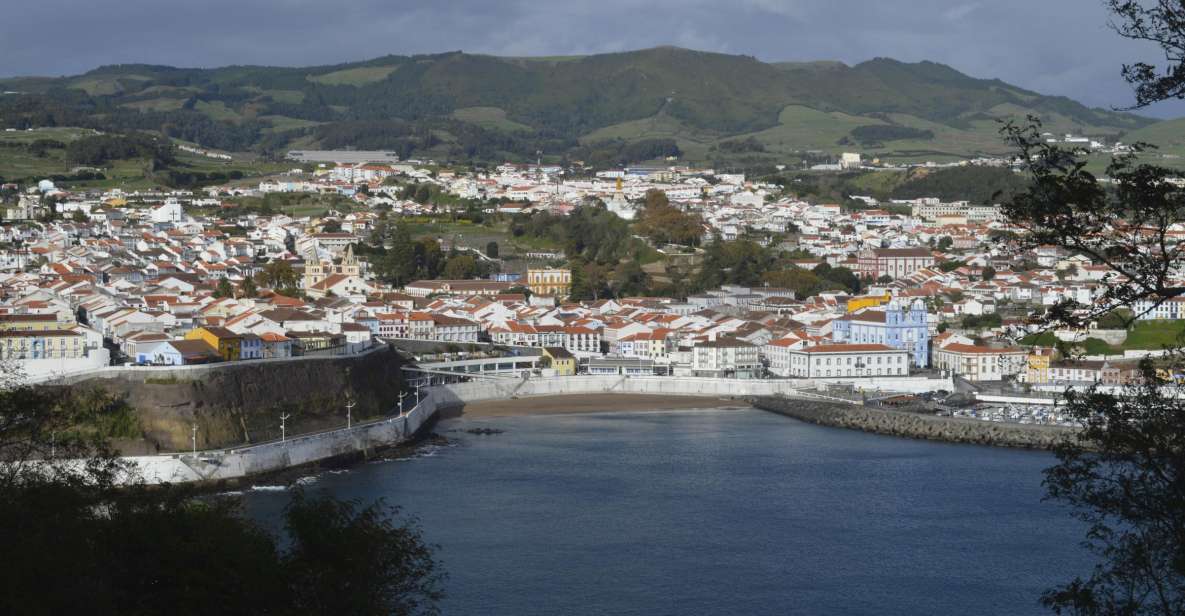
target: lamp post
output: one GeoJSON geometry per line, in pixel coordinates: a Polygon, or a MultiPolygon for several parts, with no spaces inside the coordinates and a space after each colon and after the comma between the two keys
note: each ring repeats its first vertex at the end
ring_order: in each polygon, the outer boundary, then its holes
{"type": "Polygon", "coordinates": [[[192,424],[191,442],[192,440],[192,451],[194,456],[196,456],[196,437],[198,429],[196,422],[192,424]]]}
{"type": "Polygon", "coordinates": [[[404,408],[403,401],[406,395],[406,391],[401,390],[399,396],[399,415],[402,416],[404,408]]]}
{"type": "Polygon", "coordinates": [[[280,416],[281,424],[280,426],[281,430],[281,441],[282,443],[286,442],[286,421],[290,416],[290,414],[283,414],[280,416]]]}
{"type": "Polygon", "coordinates": [[[347,428],[352,427],[352,409],[357,403],[351,400],[345,405],[347,412],[347,428]]]}

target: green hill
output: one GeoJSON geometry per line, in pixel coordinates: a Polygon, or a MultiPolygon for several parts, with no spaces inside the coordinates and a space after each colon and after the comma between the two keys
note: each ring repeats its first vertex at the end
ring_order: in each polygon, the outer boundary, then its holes
{"type": "Polygon", "coordinates": [[[394,149],[403,154],[457,160],[533,159],[538,150],[553,159],[565,155],[609,162],[633,152],[661,155],[676,153],[698,161],[773,163],[804,152],[859,151],[884,158],[920,156],[956,158],[1007,152],[997,133],[998,119],[1040,114],[1051,130],[1112,138],[1149,126],[1153,121],[1135,115],[1089,108],[1066,98],[1044,96],[999,81],[973,78],[932,61],[913,64],[880,58],[851,67],[837,62],[766,63],[747,57],[664,47],[631,52],[572,57],[506,58],[457,52],[417,56],[388,56],[362,62],[301,68],[249,66],[191,69],[151,65],[108,65],[75,77],[0,79],[0,127],[76,126],[106,130],[151,130],[210,147],[236,151],[280,152],[291,147],[345,147],[394,149]],[[728,142],[761,143],[740,152],[728,142]]]}

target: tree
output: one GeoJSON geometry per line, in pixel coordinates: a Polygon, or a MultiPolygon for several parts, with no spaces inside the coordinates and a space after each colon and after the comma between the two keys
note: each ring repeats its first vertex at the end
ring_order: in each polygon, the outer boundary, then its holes
{"type": "Polygon", "coordinates": [[[288,261],[277,260],[266,264],[255,276],[255,284],[259,287],[266,287],[274,290],[287,289],[296,289],[298,281],[298,276],[288,261]]]}
{"type": "Polygon", "coordinates": [[[617,296],[621,297],[645,294],[649,288],[648,277],[641,267],[640,263],[635,260],[629,260],[619,265],[614,272],[612,286],[617,296]]]}
{"type": "Polygon", "coordinates": [[[950,249],[953,245],[953,239],[949,236],[942,236],[938,241],[937,245],[937,249],[944,252],[950,249]]]}
{"type": "Polygon", "coordinates": [[[1136,107],[1144,107],[1157,102],[1185,97],[1185,23],[1185,4],[1172,0],[1158,0],[1150,6],[1138,0],[1108,0],[1109,7],[1118,20],[1111,25],[1120,35],[1134,40],[1154,42],[1161,47],[1168,65],[1159,75],[1155,66],[1142,62],[1124,65],[1122,72],[1124,77],[1134,88],[1136,96],[1136,107]]]}
{"type": "Polygon", "coordinates": [[[989,265],[984,267],[982,271],[982,280],[987,281],[993,280],[997,273],[994,267],[989,265]]]}
{"type": "Polygon", "coordinates": [[[643,201],[645,209],[656,208],[669,207],[669,200],[664,190],[656,189],[648,189],[644,195],[643,201]]]}
{"type": "Polygon", "coordinates": [[[646,192],[644,199],[644,208],[637,224],[638,231],[656,244],[675,244],[689,246],[698,245],[702,234],[702,219],[697,215],[685,213],[670,204],[665,192],[657,189],[651,189],[646,192]]]}
{"type": "Polygon", "coordinates": [[[492,259],[498,259],[500,255],[499,245],[497,241],[492,240],[487,243],[486,248],[486,256],[492,259]]]}
{"type": "MultiPolygon", "coordinates": [[[[1050,497],[1072,506],[1076,516],[1088,523],[1087,545],[1101,560],[1091,572],[1047,592],[1042,601],[1057,613],[1083,615],[1180,615],[1185,611],[1185,401],[1178,376],[1185,368],[1179,340],[1170,354],[1155,364],[1145,358],[1133,384],[1118,394],[1096,388],[1067,394],[1065,411],[1084,427],[1057,447],[1058,464],[1046,471],[1044,484],[1050,497]]],[[[1107,167],[1108,184],[1104,185],[1087,169],[1086,153],[1045,142],[1036,119],[1024,125],[1008,125],[1004,132],[1015,145],[1032,181],[1029,189],[1003,204],[1002,213],[1025,233],[1006,240],[1016,250],[1051,244],[1083,256],[1110,269],[1101,286],[1102,294],[1089,304],[1063,302],[1048,309],[1041,320],[1046,327],[1079,327],[1112,314],[1126,322],[1120,310],[1146,306],[1151,309],[1184,293],[1176,274],[1185,248],[1172,231],[1185,217],[1185,194],[1174,182],[1176,172],[1142,161],[1137,154],[1115,157],[1107,167]]],[[[1158,0],[1149,7],[1138,1],[1112,0],[1108,3],[1117,18],[1116,28],[1123,36],[1160,43],[1171,66],[1160,76],[1151,65],[1125,65],[1124,74],[1135,87],[1138,106],[1182,96],[1185,79],[1185,4],[1174,0],[1158,0]]]]}
{"type": "Polygon", "coordinates": [[[258,296],[258,289],[253,279],[249,277],[247,277],[240,283],[238,292],[239,297],[252,298],[258,296]]]}
{"type": "Polygon", "coordinates": [[[134,411],[124,399],[100,390],[34,387],[15,383],[11,366],[2,366],[0,389],[0,508],[0,541],[7,557],[0,561],[0,613],[19,614],[127,613],[392,614],[431,614],[440,598],[442,575],[417,526],[380,501],[368,506],[296,493],[283,514],[286,532],[282,541],[242,515],[235,497],[203,497],[187,486],[120,485],[122,478],[136,478],[131,468],[116,458],[106,442],[111,438],[136,436],[140,430],[134,411]],[[46,575],[62,575],[71,582],[45,593],[46,575]]]}
{"type": "Polygon", "coordinates": [[[451,280],[463,280],[473,278],[477,273],[477,265],[474,257],[467,255],[459,255],[449,258],[445,264],[441,275],[444,279],[451,280]]]}
{"type": "Polygon", "coordinates": [[[796,267],[791,267],[786,269],[767,272],[762,277],[764,282],[774,287],[791,289],[797,299],[804,299],[816,293],[820,286],[821,280],[819,276],[813,272],[796,267]]]}
{"type": "Polygon", "coordinates": [[[228,279],[223,278],[218,281],[213,296],[217,298],[223,298],[232,297],[234,293],[234,289],[228,279]]]}
{"type": "Polygon", "coordinates": [[[1073,506],[1077,517],[1088,525],[1087,547],[1103,560],[1087,578],[1080,577],[1045,594],[1042,601],[1059,613],[1091,615],[1132,614],[1180,615],[1185,612],[1185,406],[1179,396],[1185,395],[1180,384],[1162,379],[1149,359],[1142,361],[1140,382],[1119,396],[1094,389],[1084,393],[1068,393],[1065,411],[1084,425],[1079,437],[1056,448],[1059,464],[1046,471],[1045,483],[1049,496],[1073,506]]]}
{"type": "Polygon", "coordinates": [[[573,276],[572,287],[569,295],[572,300],[591,300],[596,301],[609,294],[608,283],[609,268],[602,264],[575,259],[570,264],[573,276]]]}

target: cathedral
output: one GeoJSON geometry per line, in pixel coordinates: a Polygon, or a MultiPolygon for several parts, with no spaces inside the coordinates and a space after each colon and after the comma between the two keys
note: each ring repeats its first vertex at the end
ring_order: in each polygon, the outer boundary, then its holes
{"type": "Polygon", "coordinates": [[[322,261],[318,255],[315,245],[308,249],[304,257],[304,289],[311,289],[331,276],[336,275],[358,277],[361,273],[361,268],[358,261],[353,252],[353,244],[347,246],[341,261],[336,263],[331,260],[322,261]]]}

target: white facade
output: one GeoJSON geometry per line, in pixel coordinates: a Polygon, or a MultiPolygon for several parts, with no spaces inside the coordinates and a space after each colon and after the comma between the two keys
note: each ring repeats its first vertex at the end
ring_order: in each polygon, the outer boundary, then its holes
{"type": "Polygon", "coordinates": [[[760,364],[758,347],[741,341],[731,340],[718,340],[696,344],[693,349],[692,368],[696,376],[734,376],[740,378],[751,378],[759,372],[760,364]]]}
{"type": "Polygon", "coordinates": [[[793,349],[786,351],[786,376],[805,378],[864,377],[903,376],[909,374],[909,352],[880,344],[835,344],[793,349]]]}

